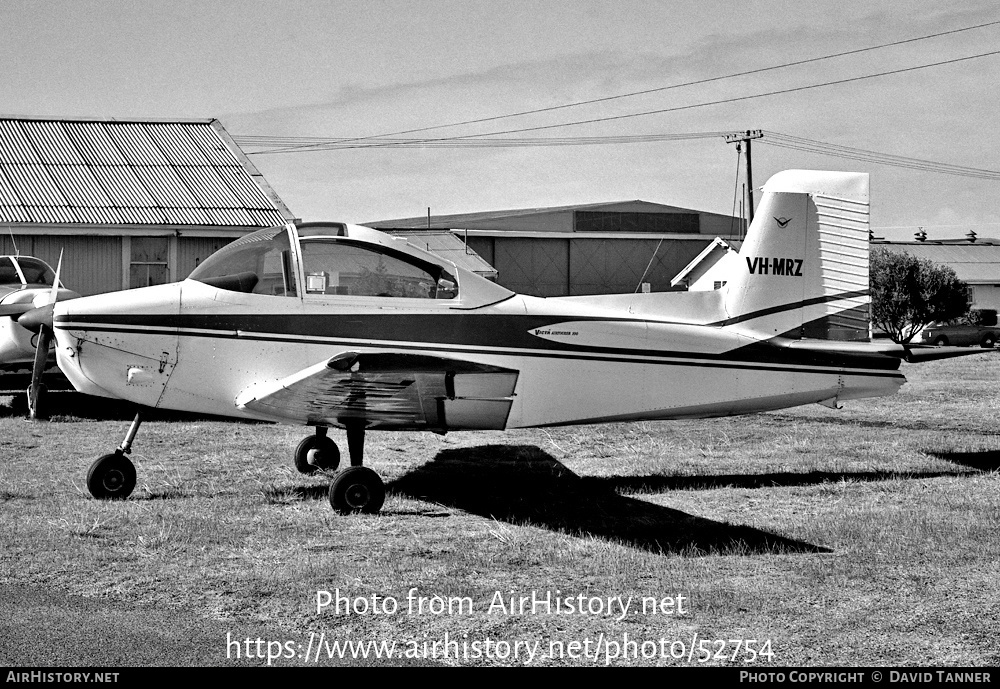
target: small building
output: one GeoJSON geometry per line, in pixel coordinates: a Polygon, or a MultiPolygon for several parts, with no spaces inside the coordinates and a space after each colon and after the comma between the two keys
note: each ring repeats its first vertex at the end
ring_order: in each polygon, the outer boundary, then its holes
{"type": "Polygon", "coordinates": [[[468,247],[496,269],[498,283],[517,292],[539,296],[560,296],[673,290],[671,279],[698,255],[718,236],[738,236],[742,221],[733,217],[638,200],[630,201],[382,220],[366,223],[370,227],[390,232],[403,230],[450,231],[465,241],[468,247]]]}
{"type": "Polygon", "coordinates": [[[50,119],[0,116],[0,254],[34,255],[55,266],[62,250],[62,281],[82,296],[184,279],[205,257],[246,232],[291,221],[291,213],[217,120],[146,120],[50,119]]]}
{"type": "Polygon", "coordinates": [[[971,309],[1000,309],[1000,239],[979,239],[971,232],[967,239],[900,241],[874,240],[873,244],[882,246],[893,252],[906,252],[923,259],[952,268],[958,277],[970,286],[971,309]]]}

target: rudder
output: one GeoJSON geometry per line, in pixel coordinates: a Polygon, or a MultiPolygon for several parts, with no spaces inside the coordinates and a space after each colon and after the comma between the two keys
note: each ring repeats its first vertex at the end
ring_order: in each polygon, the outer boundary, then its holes
{"type": "Polygon", "coordinates": [[[760,336],[818,337],[824,339],[854,340],[867,338],[869,302],[869,175],[864,173],[789,170],[775,175],[765,184],[761,201],[742,247],[737,273],[726,285],[725,305],[727,317],[720,325],[732,325],[760,336]]]}

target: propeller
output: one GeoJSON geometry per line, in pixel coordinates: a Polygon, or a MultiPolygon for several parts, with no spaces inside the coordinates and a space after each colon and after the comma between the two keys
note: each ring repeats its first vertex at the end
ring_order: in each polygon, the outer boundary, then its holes
{"type": "Polygon", "coordinates": [[[29,418],[33,420],[38,418],[40,395],[43,391],[42,376],[47,363],[49,349],[54,335],[53,324],[53,310],[58,297],[60,275],[63,254],[61,250],[52,288],[48,294],[42,299],[36,298],[34,304],[35,308],[25,311],[17,320],[18,324],[33,332],[37,333],[36,346],[31,381],[28,390],[28,400],[29,418]]]}

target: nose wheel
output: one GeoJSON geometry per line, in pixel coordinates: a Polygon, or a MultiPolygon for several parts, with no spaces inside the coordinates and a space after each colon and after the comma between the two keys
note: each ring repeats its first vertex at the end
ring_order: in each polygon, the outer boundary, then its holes
{"type": "Polygon", "coordinates": [[[99,457],[91,466],[87,475],[87,486],[94,498],[109,500],[122,500],[130,496],[136,486],[137,478],[135,466],[126,455],[130,452],[132,443],[137,433],[141,423],[141,414],[137,413],[122,443],[113,453],[99,457]]]}
{"type": "Polygon", "coordinates": [[[123,453],[117,452],[99,457],[91,466],[87,475],[87,486],[94,498],[110,500],[119,500],[127,498],[133,491],[136,485],[137,477],[134,465],[123,453]]]}

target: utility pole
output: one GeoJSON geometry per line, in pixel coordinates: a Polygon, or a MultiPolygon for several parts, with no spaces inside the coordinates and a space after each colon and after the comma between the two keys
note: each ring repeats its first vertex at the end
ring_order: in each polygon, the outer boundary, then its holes
{"type": "Polygon", "coordinates": [[[763,130],[747,130],[744,132],[729,134],[725,136],[726,143],[737,143],[737,150],[739,153],[739,142],[745,142],[746,146],[747,191],[748,199],[748,223],[752,224],[753,219],[754,207],[752,175],[751,140],[763,138],[763,130]]]}

